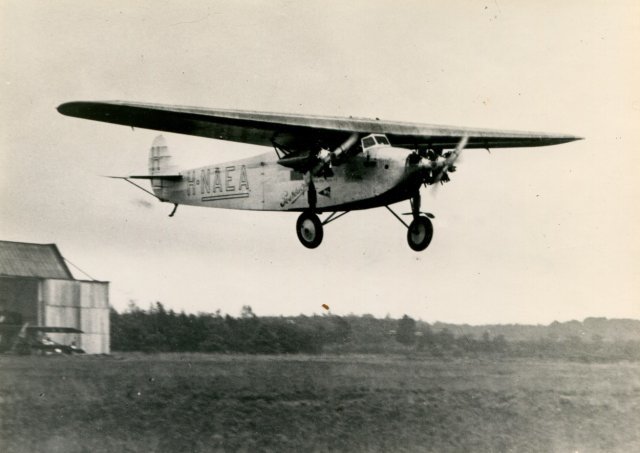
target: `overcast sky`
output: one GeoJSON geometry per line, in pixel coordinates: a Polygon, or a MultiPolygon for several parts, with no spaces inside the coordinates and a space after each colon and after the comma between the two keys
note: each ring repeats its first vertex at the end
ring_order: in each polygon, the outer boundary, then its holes
{"type": "MultiPolygon", "coordinates": [[[[640,318],[640,182],[640,2],[583,0],[395,2],[391,1],[43,2],[0,0],[0,239],[57,244],[64,256],[96,279],[111,281],[111,305],[123,310],[131,299],[144,308],[156,300],[175,310],[238,313],[243,305],[251,305],[258,315],[320,314],[325,302],[336,315],[369,313],[462,323],[546,323],[595,316],[640,318]],[[172,209],[123,182],[100,177],[144,171],[149,147],[157,132],[64,117],[54,110],[63,101],[114,99],[211,107],[322,115],[378,117],[389,120],[575,134],[587,140],[552,147],[465,152],[452,181],[436,193],[424,190],[422,207],[436,215],[434,240],[426,252],[414,253],[406,243],[406,230],[384,209],[354,212],[326,227],[324,243],[316,250],[305,250],[295,237],[296,214],[217,210],[181,206],[174,218],[167,217],[172,209]]],[[[249,156],[269,149],[163,133],[177,160],[187,166],[249,156]]]]}

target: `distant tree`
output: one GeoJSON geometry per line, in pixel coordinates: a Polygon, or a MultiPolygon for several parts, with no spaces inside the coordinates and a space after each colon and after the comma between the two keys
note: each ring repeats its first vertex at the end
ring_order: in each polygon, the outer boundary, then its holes
{"type": "Polygon", "coordinates": [[[272,353],[276,353],[280,352],[280,346],[277,335],[274,330],[261,323],[255,332],[248,345],[248,352],[253,353],[261,353],[265,354],[272,353]]]}
{"type": "Polygon", "coordinates": [[[417,349],[420,351],[424,351],[431,352],[434,346],[434,334],[430,326],[426,322],[421,329],[422,335],[418,339],[417,349]]]}
{"type": "Polygon", "coordinates": [[[480,343],[480,349],[485,352],[491,352],[493,349],[493,345],[489,331],[485,330],[482,335],[480,343]]]}
{"type": "Polygon", "coordinates": [[[203,337],[199,344],[198,349],[205,352],[224,352],[231,351],[234,340],[228,326],[226,319],[222,317],[218,311],[215,315],[200,315],[199,318],[202,324],[202,333],[203,337]]]}
{"type": "Polygon", "coordinates": [[[468,353],[471,352],[475,352],[479,350],[485,350],[486,348],[482,342],[478,342],[472,335],[468,334],[464,334],[457,337],[454,342],[456,348],[460,351],[468,353]]]}
{"type": "Polygon", "coordinates": [[[250,305],[244,305],[241,310],[241,315],[239,316],[243,319],[247,319],[256,318],[256,316],[253,311],[250,305]]]}
{"type": "Polygon", "coordinates": [[[405,314],[398,322],[398,327],[396,331],[396,340],[401,343],[405,345],[413,345],[416,340],[415,336],[416,328],[416,323],[414,319],[405,314]]]}
{"type": "Polygon", "coordinates": [[[445,328],[435,334],[435,342],[442,348],[446,350],[455,348],[455,335],[447,328],[445,328]]]}
{"type": "Polygon", "coordinates": [[[565,342],[569,347],[574,348],[578,348],[582,347],[582,342],[583,344],[582,338],[578,335],[570,335],[565,341],[565,342]]]}
{"type": "Polygon", "coordinates": [[[504,352],[508,349],[508,344],[504,335],[500,334],[493,339],[493,350],[497,352],[504,352]]]}
{"type": "Polygon", "coordinates": [[[326,341],[326,334],[322,326],[314,328],[307,327],[305,328],[296,328],[295,342],[293,343],[295,347],[292,352],[317,353],[321,352],[326,341]]]}
{"type": "Polygon", "coordinates": [[[352,334],[352,329],[350,324],[348,320],[342,317],[338,316],[332,316],[331,319],[334,326],[330,333],[332,335],[327,340],[330,342],[341,343],[345,343],[351,340],[352,334]]]}
{"type": "Polygon", "coordinates": [[[132,313],[141,312],[142,310],[136,303],[134,300],[129,300],[127,306],[125,313],[132,313]]]}

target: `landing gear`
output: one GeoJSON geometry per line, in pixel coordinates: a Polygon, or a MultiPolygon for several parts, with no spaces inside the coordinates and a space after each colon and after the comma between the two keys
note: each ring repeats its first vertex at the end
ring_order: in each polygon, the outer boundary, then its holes
{"type": "Polygon", "coordinates": [[[433,226],[431,220],[434,216],[429,213],[424,213],[420,211],[420,196],[419,191],[410,199],[412,212],[404,215],[413,215],[413,220],[408,226],[389,206],[385,206],[393,216],[402,223],[408,229],[407,234],[407,241],[411,249],[415,251],[423,251],[428,247],[433,237],[433,226]]]}
{"type": "Polygon", "coordinates": [[[411,200],[411,204],[413,220],[408,228],[407,239],[410,248],[416,251],[422,251],[427,248],[431,241],[433,236],[433,227],[432,223],[428,217],[422,215],[420,211],[421,199],[419,189],[411,200]]]}
{"type": "Polygon", "coordinates": [[[297,220],[296,231],[299,240],[306,248],[313,249],[319,246],[323,238],[323,224],[315,213],[317,201],[317,196],[312,173],[308,172],[305,176],[307,180],[307,196],[309,205],[309,209],[301,214],[297,220]]]}
{"type": "Polygon", "coordinates": [[[305,247],[312,249],[318,247],[322,241],[323,237],[323,225],[317,215],[311,212],[303,212],[298,218],[296,226],[296,230],[298,238],[305,247]]]}
{"type": "Polygon", "coordinates": [[[433,225],[429,218],[425,216],[417,216],[411,223],[408,228],[407,235],[407,240],[410,248],[416,251],[422,251],[426,249],[432,240],[433,234],[433,225]]]}

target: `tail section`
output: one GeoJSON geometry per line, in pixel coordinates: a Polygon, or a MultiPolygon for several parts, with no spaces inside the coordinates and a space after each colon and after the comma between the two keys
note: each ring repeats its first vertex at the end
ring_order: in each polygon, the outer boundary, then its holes
{"type": "Polygon", "coordinates": [[[182,180],[182,175],[177,171],[177,166],[172,163],[172,157],[169,152],[164,137],[160,135],[153,142],[149,153],[148,168],[149,172],[145,175],[133,175],[120,179],[139,179],[150,180],[154,195],[162,201],[169,201],[171,193],[178,181],[182,180]]]}
{"type": "Polygon", "coordinates": [[[149,169],[149,175],[153,176],[158,175],[171,175],[176,174],[176,167],[172,161],[172,157],[168,149],[165,138],[161,135],[158,135],[154,140],[150,149],[148,165],[149,169]]]}
{"type": "Polygon", "coordinates": [[[161,200],[167,200],[171,191],[177,180],[181,179],[168,148],[165,139],[161,134],[154,139],[149,152],[148,167],[153,193],[161,200]]]}

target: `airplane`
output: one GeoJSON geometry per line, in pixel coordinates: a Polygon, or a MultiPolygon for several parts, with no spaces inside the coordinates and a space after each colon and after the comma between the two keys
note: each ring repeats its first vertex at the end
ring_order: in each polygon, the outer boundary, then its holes
{"type": "Polygon", "coordinates": [[[493,130],[387,121],[351,117],[347,118],[177,106],[117,101],[76,101],[60,104],[57,109],[62,115],[128,126],[270,147],[271,151],[253,157],[189,169],[178,169],[162,135],[155,139],[149,153],[148,174],[120,177],[165,202],[173,203],[172,217],[180,204],[187,205],[244,210],[300,212],[296,225],[297,236],[302,245],[310,249],[318,247],[323,239],[323,227],[352,211],[385,206],[407,229],[407,242],[413,251],[422,251],[428,247],[433,237],[433,214],[421,211],[421,187],[448,182],[463,149],[481,149],[531,147],[561,144],[581,139],[571,135],[493,130]],[[388,206],[406,200],[410,200],[412,221],[408,224],[388,206]],[[151,193],[131,180],[150,180],[151,193]],[[329,213],[323,221],[318,214],[329,213]]]}

